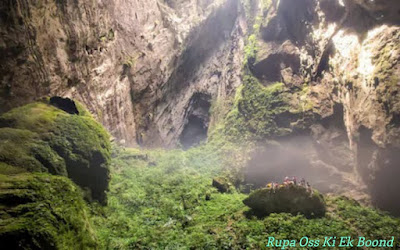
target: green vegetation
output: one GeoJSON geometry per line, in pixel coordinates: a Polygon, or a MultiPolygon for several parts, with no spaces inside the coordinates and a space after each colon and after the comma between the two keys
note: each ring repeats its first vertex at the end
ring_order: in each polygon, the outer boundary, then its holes
{"type": "MultiPolygon", "coordinates": [[[[375,66],[373,77],[374,84],[377,89],[378,98],[379,102],[384,104],[387,112],[394,113],[400,113],[400,104],[398,101],[400,95],[398,90],[400,82],[400,78],[396,72],[396,61],[392,58],[394,54],[393,52],[397,50],[397,44],[394,40],[385,44],[373,57],[372,62],[375,66]]],[[[398,124],[391,124],[394,126],[398,127],[398,124]]],[[[400,33],[397,33],[397,37],[400,37],[400,33]]]]}
{"type": "Polygon", "coordinates": [[[78,187],[65,177],[59,177],[46,174],[38,174],[24,173],[15,175],[6,175],[0,174],[0,241],[3,249],[21,249],[21,245],[25,249],[97,249],[96,237],[93,230],[90,225],[87,213],[87,208],[78,187]]]}
{"type": "Polygon", "coordinates": [[[257,42],[257,36],[254,34],[253,34],[248,37],[247,43],[244,49],[245,55],[245,59],[244,63],[247,65],[249,62],[253,62],[256,61],[256,57],[258,49],[257,42]]]}
{"type": "MultiPolygon", "coordinates": [[[[92,118],[78,105],[79,115],[70,115],[41,102],[23,107],[18,112],[14,110],[1,117],[0,139],[2,143],[0,149],[0,239],[7,248],[14,249],[18,243],[29,249],[44,248],[63,249],[264,249],[269,235],[279,239],[299,239],[305,235],[315,239],[321,239],[327,235],[344,236],[360,236],[382,238],[390,236],[400,237],[400,221],[381,212],[362,206],[351,200],[343,198],[327,197],[325,217],[316,207],[322,198],[317,192],[310,198],[314,203],[312,213],[305,204],[306,198],[287,203],[294,206],[303,205],[304,210],[274,209],[267,212],[292,212],[288,213],[272,213],[263,218],[258,217],[244,204],[252,198],[255,203],[264,201],[262,197],[258,199],[263,190],[255,191],[249,195],[240,192],[242,169],[251,149],[251,143],[239,146],[229,141],[224,132],[237,125],[245,130],[237,133],[258,135],[247,128],[260,127],[259,133],[276,125],[275,129],[281,129],[274,119],[279,114],[291,112],[293,95],[287,92],[282,83],[264,87],[253,78],[246,78],[247,82],[239,90],[235,100],[236,118],[229,114],[233,126],[217,124],[212,132],[208,143],[186,151],[178,150],[147,150],[115,148],[110,159],[108,136],[100,125],[92,122],[92,118]],[[107,206],[95,202],[89,203],[90,215],[88,219],[87,211],[88,207],[83,200],[83,191],[66,177],[33,172],[51,172],[49,166],[67,166],[67,175],[79,184],[86,175],[75,170],[101,164],[90,176],[98,180],[90,182],[99,185],[98,176],[111,160],[111,179],[107,206]],[[214,179],[228,188],[229,192],[221,193],[212,185],[214,179]],[[320,218],[306,219],[312,215],[320,218]],[[14,145],[9,148],[2,145],[14,145]],[[29,113],[36,113],[30,118],[29,113]]],[[[304,89],[298,92],[300,97],[308,91],[304,89]]],[[[278,205],[267,201],[268,206],[278,205]]]]}
{"type": "Polygon", "coordinates": [[[244,203],[252,209],[256,215],[261,216],[268,215],[272,213],[279,213],[286,212],[295,215],[299,213],[304,215],[308,218],[313,217],[321,217],[325,215],[325,204],[323,196],[315,189],[311,194],[305,187],[292,185],[287,185],[289,186],[278,187],[274,189],[266,188],[257,190],[250,194],[250,196],[244,200],[244,203]]]}
{"type": "Polygon", "coordinates": [[[12,110],[0,116],[0,240],[4,249],[65,249],[97,249],[96,238],[87,215],[87,206],[83,199],[83,190],[76,186],[77,184],[84,188],[88,199],[95,199],[101,202],[105,201],[105,192],[108,188],[110,155],[111,147],[108,134],[102,126],[93,119],[80,103],[75,103],[80,115],[72,115],[48,104],[49,99],[29,104],[12,110]],[[71,178],[76,184],[72,183],[67,177],[71,178]]]}
{"type": "Polygon", "coordinates": [[[35,102],[12,110],[0,116],[0,159],[3,163],[0,167],[0,173],[10,173],[10,166],[17,168],[19,173],[21,169],[30,172],[48,172],[55,175],[68,176],[80,186],[89,188],[93,192],[90,196],[101,201],[105,200],[105,191],[108,185],[108,166],[110,162],[110,155],[111,147],[108,134],[102,126],[94,120],[81,104],[76,103],[80,115],[72,115],[48,104],[48,99],[41,102],[35,102]]]}
{"type": "Polygon", "coordinates": [[[260,139],[274,135],[276,136],[289,134],[291,130],[287,127],[278,125],[275,117],[289,113],[289,94],[286,92],[285,87],[281,82],[267,87],[262,86],[255,77],[247,75],[244,78],[243,88],[237,91],[241,93],[237,95],[233,110],[228,115],[226,121],[225,133],[234,138],[243,138],[247,140],[260,139]]]}
{"type": "Polygon", "coordinates": [[[269,236],[273,236],[277,239],[299,239],[306,235],[314,239],[323,239],[326,235],[343,236],[360,236],[379,238],[400,237],[400,221],[384,213],[360,205],[354,201],[344,198],[326,197],[326,215],[320,218],[308,219],[302,214],[273,213],[266,217],[260,218],[252,215],[251,210],[242,203],[248,196],[233,189],[231,193],[219,193],[212,185],[213,177],[220,176],[224,169],[224,160],[213,146],[207,145],[186,151],[176,150],[171,151],[155,150],[118,149],[114,153],[108,207],[92,206],[93,219],[101,246],[100,249],[258,249],[264,249],[269,236]]]}

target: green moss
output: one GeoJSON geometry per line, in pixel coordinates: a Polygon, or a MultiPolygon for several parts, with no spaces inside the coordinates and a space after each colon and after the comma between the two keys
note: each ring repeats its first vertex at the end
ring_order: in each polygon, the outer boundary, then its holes
{"type": "Polygon", "coordinates": [[[327,210],[324,217],[308,219],[303,215],[294,215],[287,213],[272,214],[262,219],[252,215],[242,201],[249,196],[236,192],[220,194],[212,186],[212,178],[221,175],[225,158],[231,158],[231,155],[222,153],[217,146],[209,144],[186,151],[176,150],[171,151],[159,150],[119,149],[114,151],[114,156],[108,206],[104,208],[96,206],[92,207],[94,221],[102,249],[248,249],[264,249],[270,235],[278,239],[294,239],[298,241],[306,235],[311,238],[323,240],[325,236],[367,236],[372,235],[376,238],[383,238],[389,235],[400,236],[400,220],[367,207],[361,207],[356,203],[346,199],[341,205],[342,198],[326,197],[327,210]]]}
{"type": "Polygon", "coordinates": [[[54,122],[57,117],[58,116],[64,113],[64,112],[46,103],[42,102],[33,102],[35,103],[28,104],[24,106],[13,109],[5,114],[1,115],[0,120],[0,127],[9,127],[28,130],[39,133],[43,132],[47,132],[54,122]]]}
{"type": "Polygon", "coordinates": [[[243,87],[233,109],[229,114],[227,118],[225,132],[228,135],[234,138],[259,139],[274,135],[285,135],[290,132],[290,128],[281,127],[276,123],[275,118],[289,111],[289,106],[288,104],[289,96],[286,92],[285,86],[281,83],[277,83],[266,87],[262,86],[255,77],[247,75],[244,78],[243,87]]]}
{"type": "Polygon", "coordinates": [[[12,166],[7,164],[3,162],[0,162],[0,174],[5,175],[10,175],[19,174],[25,172],[26,172],[26,170],[22,168],[12,166]]]}
{"type": "Polygon", "coordinates": [[[41,140],[38,134],[28,130],[9,128],[0,128],[0,161],[11,166],[24,169],[31,172],[48,172],[59,175],[67,176],[66,166],[64,160],[55,152],[52,149],[47,143],[41,140]]]}
{"type": "Polygon", "coordinates": [[[243,202],[253,210],[258,216],[268,215],[272,213],[289,213],[296,215],[299,213],[304,215],[309,218],[312,217],[321,217],[325,215],[326,208],[323,196],[315,190],[311,194],[305,187],[293,185],[278,187],[274,190],[269,188],[259,189],[250,194],[243,202]]]}
{"type": "Polygon", "coordinates": [[[110,153],[111,149],[108,132],[98,123],[93,118],[80,103],[75,102],[80,115],[72,115],[48,104],[48,99],[41,102],[36,102],[12,110],[0,116],[0,161],[10,166],[21,168],[31,172],[48,172],[57,175],[68,176],[81,186],[91,189],[93,198],[104,201],[109,179],[109,173],[108,166],[110,162],[110,153]]]}
{"type": "Polygon", "coordinates": [[[245,62],[246,64],[249,62],[254,61],[252,62],[256,61],[256,57],[258,49],[257,42],[257,36],[254,34],[253,34],[248,37],[247,43],[244,49],[245,55],[245,62]]]}
{"type": "Polygon", "coordinates": [[[243,83],[237,90],[232,110],[228,114],[224,123],[220,124],[220,131],[231,141],[257,141],[289,135],[295,131],[303,131],[308,129],[318,116],[313,110],[314,106],[313,102],[309,98],[309,87],[305,85],[301,87],[296,87],[288,88],[282,83],[276,83],[268,86],[264,86],[253,76],[248,72],[243,79],[243,83]]]}
{"type": "Polygon", "coordinates": [[[96,249],[96,239],[90,226],[88,219],[86,207],[79,190],[71,181],[64,177],[59,177],[43,174],[34,174],[27,173],[10,176],[0,174],[0,240],[4,249],[96,249]]]}
{"type": "Polygon", "coordinates": [[[260,48],[259,48],[260,30],[262,23],[263,23],[267,13],[266,12],[271,5],[272,1],[270,0],[261,0],[261,7],[262,8],[258,9],[257,1],[253,2],[250,0],[243,0],[242,3],[245,9],[246,19],[247,19],[247,23],[250,28],[246,44],[244,50],[245,58],[244,62],[245,66],[253,64],[257,59],[257,54],[260,48]]]}
{"type": "MultiPolygon", "coordinates": [[[[378,83],[377,87],[377,93],[378,101],[384,104],[386,109],[388,113],[400,113],[400,104],[399,100],[400,94],[398,90],[398,84],[400,83],[400,79],[396,71],[396,65],[397,61],[393,58],[393,54],[397,49],[397,43],[393,41],[385,44],[385,45],[374,57],[372,61],[375,67],[373,78],[375,84],[378,83]]],[[[396,37],[400,37],[398,33],[396,37]]],[[[398,124],[392,124],[396,126],[398,124]]]]}

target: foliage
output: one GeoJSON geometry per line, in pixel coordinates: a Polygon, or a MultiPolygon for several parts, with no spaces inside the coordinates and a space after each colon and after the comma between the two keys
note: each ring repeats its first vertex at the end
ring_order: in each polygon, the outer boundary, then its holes
{"type": "Polygon", "coordinates": [[[316,190],[311,193],[303,186],[289,185],[288,186],[278,187],[274,189],[266,188],[257,190],[252,193],[243,201],[245,205],[249,206],[257,215],[261,216],[268,215],[272,213],[279,213],[286,212],[295,215],[299,213],[304,215],[308,218],[313,217],[321,217],[325,215],[325,204],[323,196],[316,190]]]}
{"type": "MultiPolygon", "coordinates": [[[[3,170],[10,173],[10,165],[31,172],[47,172],[57,175],[67,176],[83,187],[87,187],[91,190],[93,198],[104,201],[105,197],[104,192],[107,188],[111,146],[109,142],[109,136],[105,129],[93,119],[80,103],[76,103],[77,107],[80,112],[79,115],[72,115],[48,104],[48,100],[39,101],[12,110],[0,116],[0,161],[8,166],[3,170]]],[[[4,168],[0,168],[1,173],[4,168]]]]}
{"type": "Polygon", "coordinates": [[[308,219],[304,216],[284,213],[277,214],[273,213],[261,219],[253,215],[243,202],[248,196],[234,190],[230,193],[219,193],[212,185],[212,179],[224,171],[224,161],[220,156],[220,152],[215,141],[206,145],[186,151],[176,150],[171,151],[157,150],[117,149],[113,152],[112,179],[110,186],[108,207],[92,206],[93,219],[102,249],[264,249],[270,235],[278,239],[300,239],[305,235],[314,239],[323,239],[326,235],[343,236],[369,235],[380,238],[390,235],[400,236],[400,221],[368,207],[362,207],[352,201],[342,198],[326,197],[327,211],[325,217],[308,219]]]}
{"type": "Polygon", "coordinates": [[[95,235],[89,223],[86,206],[78,187],[73,184],[70,180],[64,177],[59,177],[46,174],[38,174],[24,173],[11,176],[0,174],[0,240],[4,249],[24,249],[95,249],[97,244],[95,235]]]}
{"type": "Polygon", "coordinates": [[[244,78],[243,89],[241,90],[241,94],[236,101],[233,109],[228,115],[226,123],[226,134],[234,138],[259,139],[274,135],[278,136],[287,134],[291,131],[289,129],[278,125],[275,119],[278,116],[289,112],[288,100],[289,96],[285,91],[285,87],[281,82],[267,87],[262,86],[255,77],[247,75],[244,78]]]}
{"type": "Polygon", "coordinates": [[[257,36],[254,34],[253,34],[248,37],[247,43],[244,49],[245,57],[245,61],[244,61],[247,65],[247,63],[256,61],[256,57],[258,49],[257,42],[257,36]]]}

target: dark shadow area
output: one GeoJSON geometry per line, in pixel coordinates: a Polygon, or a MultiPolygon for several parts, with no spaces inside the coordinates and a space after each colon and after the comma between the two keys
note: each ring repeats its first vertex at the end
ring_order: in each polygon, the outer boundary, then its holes
{"type": "Polygon", "coordinates": [[[328,22],[337,22],[341,20],[341,19],[344,15],[346,10],[345,7],[340,5],[338,1],[326,0],[320,0],[319,3],[320,8],[325,15],[325,20],[328,22]]]}
{"type": "Polygon", "coordinates": [[[282,54],[274,54],[269,56],[264,60],[256,64],[252,69],[252,73],[259,79],[264,80],[270,82],[281,82],[282,80],[281,69],[288,67],[292,69],[293,74],[297,74],[299,72],[300,64],[300,59],[298,55],[292,54],[280,53],[282,54]]]}
{"type": "Polygon", "coordinates": [[[371,171],[374,167],[373,166],[376,162],[374,159],[377,155],[379,148],[372,139],[373,131],[363,126],[359,127],[359,138],[357,150],[357,161],[358,169],[359,173],[364,180],[368,183],[370,182],[370,177],[371,171]]]}
{"type": "Polygon", "coordinates": [[[187,121],[180,137],[180,142],[185,150],[191,147],[199,144],[207,139],[207,135],[209,123],[209,111],[211,106],[210,102],[211,98],[210,96],[202,93],[197,93],[193,95],[187,110],[187,121]]]}
{"type": "Polygon", "coordinates": [[[234,26],[238,13],[238,1],[236,0],[226,1],[226,4],[213,13],[202,25],[193,29],[190,34],[188,39],[188,43],[185,50],[180,58],[176,62],[176,69],[172,74],[167,84],[163,87],[168,93],[164,96],[179,94],[183,87],[187,84],[190,78],[209,57],[213,55],[214,51],[218,49],[229,37],[234,26]]]}
{"type": "Polygon", "coordinates": [[[343,104],[339,103],[335,103],[333,107],[333,114],[321,120],[321,124],[326,128],[334,127],[343,130],[347,129],[346,128],[344,120],[344,109],[343,104]]]}
{"type": "Polygon", "coordinates": [[[322,73],[325,71],[329,70],[329,59],[331,55],[335,53],[335,47],[332,41],[331,40],[323,52],[317,67],[317,69],[314,76],[314,79],[316,79],[320,77],[322,77],[322,73]]]}
{"type": "Polygon", "coordinates": [[[374,180],[370,186],[370,190],[373,202],[377,207],[383,210],[388,211],[392,214],[396,216],[400,216],[400,201],[399,196],[400,184],[399,180],[400,172],[400,148],[392,148],[382,151],[379,156],[379,161],[380,169],[377,173],[374,180]]]}
{"type": "Polygon", "coordinates": [[[294,44],[299,45],[304,45],[307,39],[307,35],[311,33],[309,24],[313,21],[314,17],[315,1],[309,0],[288,0],[280,2],[278,11],[277,15],[271,19],[267,26],[261,28],[261,32],[262,38],[266,41],[276,41],[280,42],[284,41],[288,39],[294,44]]]}
{"type": "Polygon", "coordinates": [[[50,105],[51,105],[60,109],[70,114],[75,114],[79,115],[79,112],[74,101],[68,98],[64,98],[56,96],[50,98],[50,105]]]}

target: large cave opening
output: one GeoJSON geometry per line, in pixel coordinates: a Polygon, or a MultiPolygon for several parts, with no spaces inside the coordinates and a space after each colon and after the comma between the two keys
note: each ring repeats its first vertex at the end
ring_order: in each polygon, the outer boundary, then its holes
{"type": "Polygon", "coordinates": [[[211,96],[207,94],[201,93],[195,93],[190,100],[188,108],[186,114],[186,122],[182,132],[180,136],[180,142],[183,148],[186,149],[197,145],[206,140],[207,136],[210,118],[209,113],[211,105],[211,96]]]}

